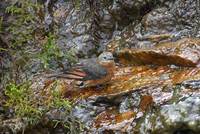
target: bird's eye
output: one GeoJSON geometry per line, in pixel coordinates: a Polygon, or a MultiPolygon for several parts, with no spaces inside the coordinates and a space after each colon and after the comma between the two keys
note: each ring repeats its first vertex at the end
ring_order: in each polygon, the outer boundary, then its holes
{"type": "Polygon", "coordinates": [[[107,57],[102,57],[105,59],[107,59],[107,57]]]}

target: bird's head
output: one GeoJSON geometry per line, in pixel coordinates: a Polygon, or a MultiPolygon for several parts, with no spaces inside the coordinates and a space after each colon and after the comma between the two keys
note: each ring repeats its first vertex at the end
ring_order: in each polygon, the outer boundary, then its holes
{"type": "Polygon", "coordinates": [[[111,52],[102,52],[104,53],[100,54],[98,58],[99,62],[105,62],[103,63],[110,62],[114,62],[114,58],[111,52]]]}

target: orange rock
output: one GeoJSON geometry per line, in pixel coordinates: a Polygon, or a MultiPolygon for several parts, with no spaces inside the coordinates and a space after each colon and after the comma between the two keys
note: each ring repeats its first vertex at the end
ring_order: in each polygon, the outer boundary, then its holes
{"type": "MultiPolygon", "coordinates": [[[[128,111],[123,113],[118,113],[114,110],[116,109],[111,109],[113,110],[107,110],[98,115],[95,120],[93,124],[93,126],[95,126],[97,128],[102,126],[106,124],[108,126],[113,124],[117,125],[115,124],[120,123],[126,120],[132,119],[135,118],[136,113],[132,111],[128,111]]],[[[125,127],[125,124],[122,123],[121,125],[123,126],[124,125],[125,127]]]]}
{"type": "Polygon", "coordinates": [[[140,110],[143,112],[145,112],[149,106],[153,103],[153,99],[152,96],[146,95],[144,97],[143,95],[140,103],[140,110]]]}
{"type": "Polygon", "coordinates": [[[80,98],[87,98],[92,96],[97,98],[100,97],[112,98],[116,96],[123,95],[127,93],[136,91],[144,89],[152,90],[156,87],[160,87],[161,88],[167,86],[172,86],[180,83],[186,80],[196,80],[200,78],[200,68],[185,68],[175,69],[165,66],[156,67],[140,66],[136,66],[134,67],[130,67],[118,68],[113,79],[111,80],[109,84],[105,86],[100,89],[94,88],[96,87],[90,88],[77,90],[71,90],[66,92],[65,94],[67,98],[73,98],[71,99],[80,98]]]}
{"type": "Polygon", "coordinates": [[[185,38],[175,42],[170,42],[162,43],[158,44],[155,48],[147,49],[127,49],[123,50],[118,53],[119,60],[120,60],[122,64],[135,65],[144,65],[148,64],[153,65],[169,65],[173,64],[179,66],[184,66],[193,67],[198,66],[200,59],[200,39],[185,38]]]}

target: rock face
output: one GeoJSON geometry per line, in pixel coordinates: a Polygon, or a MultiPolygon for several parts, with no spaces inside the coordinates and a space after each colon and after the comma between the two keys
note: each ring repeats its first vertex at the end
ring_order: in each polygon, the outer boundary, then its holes
{"type": "Polygon", "coordinates": [[[151,130],[151,133],[195,133],[199,133],[200,130],[199,125],[200,121],[199,120],[199,109],[200,97],[199,95],[195,96],[196,95],[192,96],[177,102],[175,105],[175,103],[167,105],[162,106],[159,111],[155,111],[150,114],[146,115],[145,120],[147,122],[142,123],[140,128],[144,134],[149,133],[151,130]],[[150,124],[153,122],[149,122],[149,120],[153,120],[156,121],[156,124],[150,124]]]}
{"type": "Polygon", "coordinates": [[[130,24],[124,28],[124,29],[119,35],[114,37],[111,41],[117,43],[115,42],[120,42],[119,49],[124,48],[149,48],[157,44],[157,43],[169,41],[175,41],[184,37],[199,37],[199,25],[199,11],[198,2],[194,0],[189,0],[183,1],[181,0],[171,1],[165,0],[167,1],[158,1],[156,8],[157,9],[152,9],[146,13],[138,23],[134,21],[130,24]]]}
{"type": "MultiPolygon", "coordinates": [[[[155,128],[155,133],[159,132],[162,133],[166,131],[170,131],[171,129],[161,129],[168,127],[164,125],[167,121],[170,127],[174,122],[168,120],[173,120],[173,116],[178,118],[175,114],[169,113],[168,109],[168,105],[165,105],[166,103],[184,100],[184,99],[193,94],[199,97],[199,86],[198,82],[200,77],[199,68],[186,68],[160,67],[132,66],[134,67],[118,68],[116,75],[110,83],[109,85],[100,90],[95,88],[85,89],[78,91],[66,91],[66,97],[74,99],[77,98],[77,105],[85,105],[85,107],[83,108],[78,107],[74,109],[74,115],[78,117],[90,127],[91,127],[90,131],[91,133],[104,132],[132,132],[137,131],[146,133],[150,129],[155,128]],[[158,108],[153,107],[159,107],[163,108],[161,111],[162,114],[167,114],[172,115],[171,119],[167,118],[167,117],[162,120],[163,124],[157,128],[157,125],[159,125],[158,119],[151,120],[151,118],[147,116],[144,117],[145,113],[151,115],[153,110],[153,114],[155,119],[158,108]],[[150,126],[146,124],[147,120],[149,124],[152,124],[149,129],[143,126],[150,126]],[[141,120],[142,124],[139,123],[141,120]],[[143,118],[148,118],[144,120],[143,118]]],[[[195,123],[193,125],[186,128],[190,131],[190,127],[196,128],[198,125],[200,112],[194,108],[197,106],[191,106],[196,111],[194,115],[196,119],[195,123]]],[[[173,129],[175,131],[185,131],[179,128],[179,123],[184,123],[184,122],[180,119],[178,123],[173,129]]],[[[186,120],[188,125],[191,124],[193,119],[188,120],[183,116],[179,113],[179,117],[186,120]]],[[[184,109],[184,104],[179,103],[181,105],[173,106],[172,108],[184,109]]],[[[191,99],[191,101],[198,101],[198,99],[191,99]]],[[[190,113],[192,118],[193,117],[192,111],[190,113]]],[[[189,114],[186,109],[185,113],[189,114]]],[[[198,132],[200,130],[194,130],[198,132]]],[[[190,104],[186,105],[190,106],[190,104]]]]}
{"type": "Polygon", "coordinates": [[[91,1],[88,6],[86,1],[82,1],[82,7],[78,10],[73,11],[71,8],[66,8],[67,16],[63,26],[60,29],[61,36],[60,41],[61,46],[65,47],[74,46],[78,51],[80,55],[91,55],[98,51],[105,50],[105,46],[107,46],[110,41],[120,41],[120,47],[126,47],[143,48],[150,47],[160,42],[180,39],[184,37],[199,37],[198,29],[199,21],[198,23],[199,17],[198,3],[194,0],[188,0],[184,1],[180,0],[174,1],[163,0],[157,1],[152,0],[142,1],[134,1],[114,0],[113,2],[91,1]],[[95,14],[88,15],[91,9],[95,14]],[[85,22],[84,17],[88,18],[85,22]]]}
{"type": "Polygon", "coordinates": [[[131,132],[148,133],[166,133],[190,132],[199,133],[199,127],[198,129],[200,114],[196,105],[198,105],[200,92],[199,87],[200,71],[198,66],[200,53],[199,48],[199,39],[185,38],[174,42],[169,42],[161,43],[150,49],[127,49],[116,52],[117,55],[121,64],[130,67],[124,67],[118,66],[115,75],[109,84],[102,89],[91,88],[75,91],[71,90],[69,91],[65,90],[65,97],[72,99],[77,98],[77,105],[87,105],[83,108],[78,107],[74,109],[74,115],[81,119],[87,126],[93,128],[88,131],[91,133],[104,133],[108,132],[119,133],[126,132],[133,133],[131,132]],[[147,66],[140,66],[145,64],[147,66]],[[177,104],[171,104],[172,102],[177,104]]]}
{"type": "MultiPolygon", "coordinates": [[[[53,22],[57,27],[56,32],[59,36],[56,40],[59,48],[63,51],[67,51],[72,48],[79,58],[94,57],[105,50],[113,52],[116,59],[116,64],[117,68],[114,76],[111,81],[100,89],[96,87],[80,89],[74,86],[74,80],[60,79],[56,80],[48,79],[45,73],[33,77],[31,89],[32,88],[35,94],[34,98],[39,102],[48,101],[45,97],[52,96],[51,90],[57,81],[58,85],[56,89],[62,92],[63,98],[73,101],[75,106],[69,116],[78,118],[85,126],[81,133],[139,133],[146,134],[169,133],[200,133],[200,70],[199,66],[200,60],[200,35],[199,31],[200,17],[200,3],[196,0],[115,0],[111,1],[107,0],[100,1],[96,0],[81,0],[78,6],[74,7],[73,1],[68,1],[58,0],[53,4],[51,12],[45,15],[49,28],[53,22]],[[51,14],[49,18],[48,14],[51,14]]],[[[53,128],[43,130],[40,126],[46,125],[45,119],[70,121],[65,112],[64,114],[62,109],[54,109],[46,113],[44,118],[38,126],[38,130],[42,133],[66,133],[60,129],[52,130],[53,128]]],[[[19,128],[16,129],[17,132],[22,131],[26,126],[21,119],[11,119],[3,118],[0,122],[0,129],[4,131],[4,126],[9,130],[9,121],[11,125],[19,123],[19,128]]],[[[38,63],[34,61],[35,69],[31,65],[32,72],[37,72],[37,68],[38,63]]],[[[44,108],[38,103],[40,109],[44,108]]]]}

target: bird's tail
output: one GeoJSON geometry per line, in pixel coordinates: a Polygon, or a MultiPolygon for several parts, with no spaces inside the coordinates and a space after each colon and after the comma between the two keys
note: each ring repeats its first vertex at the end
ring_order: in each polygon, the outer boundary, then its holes
{"type": "Polygon", "coordinates": [[[59,78],[68,79],[83,80],[86,75],[85,73],[79,70],[75,70],[71,71],[67,71],[60,73],[51,74],[46,77],[50,78],[59,78]]]}

